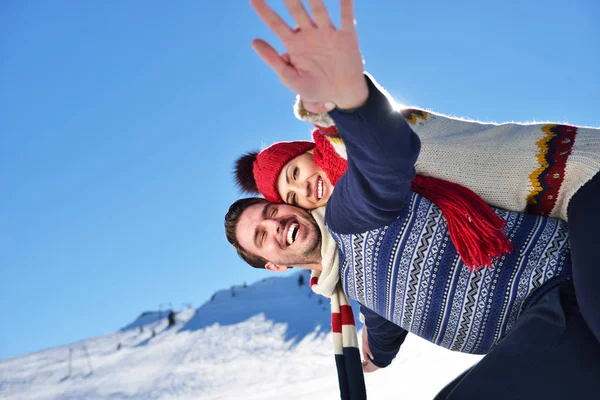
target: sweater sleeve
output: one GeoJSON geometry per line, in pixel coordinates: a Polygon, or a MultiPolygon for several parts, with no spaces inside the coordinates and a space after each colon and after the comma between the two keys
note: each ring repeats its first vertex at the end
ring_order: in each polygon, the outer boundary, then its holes
{"type": "Polygon", "coordinates": [[[367,328],[368,340],[370,349],[374,357],[371,361],[378,367],[383,368],[387,367],[396,356],[409,331],[407,331],[384,318],[362,305],[359,308],[365,319],[365,325],[367,328]]]}
{"type": "Polygon", "coordinates": [[[345,144],[348,158],[348,170],[339,180],[328,203],[326,219],[327,224],[333,231],[343,234],[357,233],[385,226],[398,216],[410,192],[410,183],[416,174],[414,166],[420,150],[420,140],[399,112],[395,112],[387,98],[367,76],[366,78],[369,90],[369,96],[365,105],[351,112],[334,110],[330,113],[345,144]]]}

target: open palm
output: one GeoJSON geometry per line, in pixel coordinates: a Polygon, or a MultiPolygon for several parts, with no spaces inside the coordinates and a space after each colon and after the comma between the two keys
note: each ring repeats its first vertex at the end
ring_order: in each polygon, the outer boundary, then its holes
{"type": "Polygon", "coordinates": [[[361,104],[369,94],[363,76],[363,65],[354,24],[352,0],[341,0],[341,28],[337,29],[332,22],[322,0],[309,0],[314,20],[310,16],[300,0],[283,0],[298,26],[295,30],[291,28],[262,0],[252,0],[251,3],[265,24],[279,37],[288,52],[281,56],[270,44],[260,39],[255,39],[252,44],[259,55],[277,74],[282,82],[291,90],[300,95],[309,111],[312,104],[321,105],[327,102],[332,102],[340,108],[352,108],[361,104]]]}

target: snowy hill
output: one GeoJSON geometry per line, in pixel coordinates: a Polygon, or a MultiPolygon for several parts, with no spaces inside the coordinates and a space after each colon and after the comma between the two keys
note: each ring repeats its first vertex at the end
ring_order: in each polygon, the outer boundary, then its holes
{"type": "MultiPolygon", "coordinates": [[[[145,312],[130,324],[113,333],[11,359],[0,361],[0,399],[282,399],[335,399],[339,397],[331,340],[329,304],[327,300],[309,292],[307,270],[285,278],[273,277],[248,286],[237,286],[216,293],[212,299],[197,309],[177,313],[174,327],[168,327],[167,312],[145,312]],[[299,278],[306,284],[299,286],[299,278]]],[[[450,352],[410,335],[398,356],[389,368],[365,376],[370,399],[404,398],[413,400],[430,399],[450,380],[477,361],[480,357],[450,352]]]]}

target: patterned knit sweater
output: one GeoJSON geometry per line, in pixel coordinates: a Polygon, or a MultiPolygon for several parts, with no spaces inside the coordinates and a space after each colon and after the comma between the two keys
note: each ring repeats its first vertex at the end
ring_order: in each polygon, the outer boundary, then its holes
{"type": "Polygon", "coordinates": [[[448,235],[446,221],[437,206],[418,194],[410,191],[410,182],[415,174],[414,164],[419,156],[420,141],[404,118],[392,111],[385,97],[368,78],[370,94],[366,105],[351,113],[335,110],[331,112],[348,152],[348,170],[338,182],[327,205],[325,223],[339,247],[341,278],[346,293],[377,314],[407,330],[444,347],[464,352],[484,354],[508,332],[524,309],[541,294],[571,276],[567,224],[557,219],[496,209],[496,213],[506,221],[505,233],[514,246],[514,251],[494,262],[493,267],[472,272],[461,261],[448,235]]]}
{"type": "MultiPolygon", "coordinates": [[[[421,141],[421,151],[415,166],[417,173],[443,179],[463,185],[478,194],[490,205],[512,211],[521,211],[560,218],[566,221],[568,202],[576,191],[600,170],[600,129],[579,127],[551,123],[537,124],[506,123],[502,124],[484,123],[449,117],[441,114],[413,108],[400,109],[401,114],[421,141]]],[[[298,100],[295,106],[296,117],[321,127],[322,133],[335,133],[335,123],[329,114],[315,115],[303,109],[302,101],[298,100]]],[[[338,153],[346,159],[346,150],[342,141],[331,134],[329,139],[338,153]]],[[[380,88],[390,101],[392,97],[380,88]]]]}
{"type": "Polygon", "coordinates": [[[567,224],[563,221],[515,212],[496,210],[497,214],[507,221],[505,232],[515,248],[512,253],[494,262],[493,269],[485,268],[472,273],[462,262],[449,238],[445,221],[438,207],[418,194],[412,194],[400,217],[385,227],[352,234],[341,234],[329,229],[340,249],[340,271],[344,290],[349,296],[381,316],[410,332],[439,345],[460,352],[485,354],[509,331],[533,295],[540,296],[539,288],[546,290],[571,277],[567,224]]]}

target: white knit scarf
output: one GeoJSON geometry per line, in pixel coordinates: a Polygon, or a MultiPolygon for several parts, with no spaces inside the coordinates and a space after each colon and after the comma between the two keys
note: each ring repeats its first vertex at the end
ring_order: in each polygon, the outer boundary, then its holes
{"type": "MultiPolygon", "coordinates": [[[[310,213],[318,224],[321,234],[321,240],[322,270],[318,271],[312,270],[311,283],[314,282],[311,287],[314,292],[329,298],[336,294],[340,277],[339,266],[339,260],[338,247],[336,243],[326,227],[324,219],[325,213],[325,206],[312,210],[310,213]]],[[[342,293],[345,295],[342,289],[342,293]]]]}
{"type": "Polygon", "coordinates": [[[324,218],[325,212],[325,207],[321,207],[311,211],[312,215],[317,223],[321,232],[322,271],[312,271],[310,283],[311,289],[316,293],[330,298],[331,303],[333,340],[341,397],[343,399],[361,400],[366,398],[366,392],[358,344],[357,333],[353,314],[350,302],[341,285],[338,246],[326,227],[324,218]]]}

